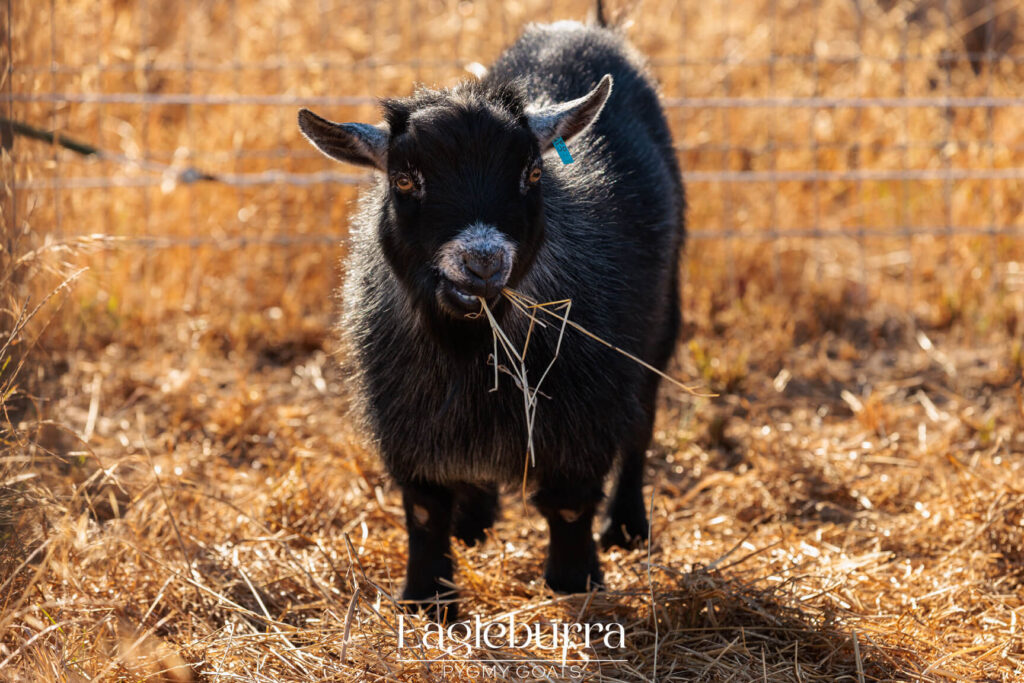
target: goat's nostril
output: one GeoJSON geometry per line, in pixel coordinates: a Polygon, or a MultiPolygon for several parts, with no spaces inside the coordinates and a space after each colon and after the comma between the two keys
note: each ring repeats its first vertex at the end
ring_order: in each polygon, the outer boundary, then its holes
{"type": "Polygon", "coordinates": [[[483,256],[471,254],[464,255],[463,260],[467,271],[486,282],[504,269],[504,258],[500,251],[496,253],[483,256]]]}

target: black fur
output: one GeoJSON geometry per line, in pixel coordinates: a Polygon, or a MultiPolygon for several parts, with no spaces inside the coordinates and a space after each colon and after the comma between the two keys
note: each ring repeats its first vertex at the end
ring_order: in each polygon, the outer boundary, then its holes
{"type": "MultiPolygon", "coordinates": [[[[469,543],[480,540],[498,512],[494,486],[522,481],[527,441],[522,391],[504,373],[494,393],[491,331],[485,320],[453,315],[438,304],[435,254],[442,245],[475,221],[495,226],[517,247],[508,285],[542,302],[572,298],[571,318],[602,338],[663,369],[674,350],[680,324],[677,272],[683,237],[683,189],[670,134],[653,87],[635,53],[614,30],[571,22],[532,27],[496,61],[484,79],[444,91],[422,90],[408,98],[384,101],[388,173],[363,195],[346,266],[342,328],[362,414],[391,476],[402,488],[411,538],[405,600],[427,604],[448,591],[452,573],[448,541],[451,532],[469,543]],[[564,166],[549,145],[542,150],[527,124],[536,107],[575,100],[592,91],[606,73],[614,79],[611,94],[595,122],[567,142],[576,163],[564,166]],[[423,174],[422,200],[394,192],[392,178],[409,169],[423,174]],[[540,153],[544,171],[538,187],[520,191],[520,175],[540,153]]],[[[603,543],[624,545],[648,536],[642,489],[644,457],[651,435],[659,377],[606,347],[570,330],[543,387],[534,430],[536,465],[527,468],[535,502],[548,521],[552,538],[545,578],[556,590],[581,591],[602,581],[590,524],[617,456],[621,464],[603,543]]],[[[535,331],[526,361],[534,382],[553,354],[556,329],[535,331]]],[[[520,347],[527,331],[524,318],[499,299],[493,305],[504,329],[520,347]]]]}

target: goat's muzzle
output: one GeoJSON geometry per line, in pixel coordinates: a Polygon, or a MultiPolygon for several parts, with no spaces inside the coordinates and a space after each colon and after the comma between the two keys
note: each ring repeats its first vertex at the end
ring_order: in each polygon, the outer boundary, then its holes
{"type": "Polygon", "coordinates": [[[481,309],[478,297],[488,300],[495,300],[509,280],[515,255],[515,245],[501,232],[493,226],[477,223],[464,230],[440,247],[435,263],[442,280],[438,293],[442,303],[456,312],[464,314],[477,312],[481,309]]]}

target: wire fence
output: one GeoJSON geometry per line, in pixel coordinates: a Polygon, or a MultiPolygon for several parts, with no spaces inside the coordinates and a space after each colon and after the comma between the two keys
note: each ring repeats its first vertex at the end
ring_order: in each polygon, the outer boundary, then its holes
{"type": "MultiPolygon", "coordinates": [[[[164,293],[179,284],[216,294],[230,276],[251,282],[281,274],[315,291],[310,274],[345,237],[352,201],[370,176],[327,162],[301,141],[293,119],[298,106],[317,107],[332,119],[375,120],[378,97],[408,93],[414,83],[450,85],[491,60],[531,21],[587,17],[589,1],[519,0],[501,3],[415,0],[299,3],[288,0],[190,0],[181,3],[6,0],[5,71],[0,127],[13,179],[4,206],[5,223],[16,228],[25,220],[60,239],[94,234],[107,255],[95,263],[108,298],[118,279],[149,283],[164,293]],[[295,272],[295,253],[322,247],[320,256],[295,272]],[[234,256],[180,255],[181,249],[232,252],[234,256]],[[158,256],[172,250],[178,262],[158,256]]],[[[863,282],[872,263],[903,263],[902,279],[911,284],[928,258],[946,270],[983,264],[992,287],[1013,288],[1024,220],[1024,9],[998,0],[762,0],[746,3],[653,0],[612,10],[633,43],[647,56],[675,137],[689,195],[690,259],[707,260],[736,290],[743,266],[771,270],[777,285],[798,239],[821,267],[817,243],[844,241],[830,258],[842,265],[858,262],[863,282]],[[970,243],[970,259],[952,241],[957,237],[988,240],[970,243]],[[881,258],[900,250],[908,259],[881,258]]],[[[196,294],[168,305],[195,305],[196,294]]],[[[251,293],[256,307],[272,300],[251,293]]]]}

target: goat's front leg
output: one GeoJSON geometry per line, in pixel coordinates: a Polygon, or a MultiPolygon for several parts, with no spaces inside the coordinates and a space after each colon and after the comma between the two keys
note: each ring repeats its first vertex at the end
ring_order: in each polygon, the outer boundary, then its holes
{"type": "Polygon", "coordinates": [[[432,618],[439,622],[454,621],[457,616],[456,592],[450,587],[453,577],[450,537],[452,523],[453,495],[451,489],[443,486],[421,482],[403,484],[402,490],[408,536],[408,556],[405,586],[402,595],[402,601],[415,609],[426,609],[432,618]]]}
{"type": "Polygon", "coordinates": [[[602,496],[600,482],[592,483],[543,482],[534,497],[534,502],[548,522],[550,541],[545,571],[545,579],[550,588],[558,592],[569,593],[585,592],[602,584],[603,578],[598,559],[596,545],[593,538],[592,525],[597,506],[602,496]]]}

